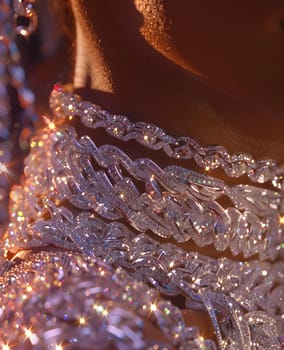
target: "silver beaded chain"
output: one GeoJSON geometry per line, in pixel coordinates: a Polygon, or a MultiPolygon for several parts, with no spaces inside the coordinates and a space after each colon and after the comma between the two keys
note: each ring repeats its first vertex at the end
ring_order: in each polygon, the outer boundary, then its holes
{"type": "MultiPolygon", "coordinates": [[[[8,200],[11,182],[15,181],[15,175],[11,173],[9,168],[12,160],[12,153],[18,149],[18,152],[26,151],[28,147],[28,140],[34,130],[32,125],[36,118],[33,106],[34,100],[34,96],[30,89],[26,86],[25,72],[21,64],[20,54],[16,42],[16,33],[14,23],[13,2],[9,0],[1,0],[0,3],[0,107],[0,204],[0,234],[4,233],[8,219],[8,200]]],[[[13,162],[18,161],[20,164],[20,159],[13,159],[13,162]]],[[[17,154],[17,158],[21,155],[17,154]]]]}
{"type": "Polygon", "coordinates": [[[123,141],[134,140],[146,147],[155,150],[161,149],[170,157],[181,159],[194,159],[197,164],[203,169],[207,170],[213,170],[221,167],[229,177],[239,177],[247,174],[250,181],[258,183],[264,183],[270,180],[274,187],[280,190],[284,188],[284,166],[278,165],[273,159],[255,160],[250,154],[241,153],[230,155],[224,147],[213,145],[203,147],[197,141],[190,137],[174,137],[169,135],[156,125],[142,122],[131,122],[126,116],[112,114],[104,110],[100,107],[87,101],[83,101],[78,95],[74,95],[66,91],[59,85],[55,85],[50,98],[50,105],[56,118],[65,118],[69,116],[79,117],[85,126],[92,129],[103,128],[111,135],[123,141]]]}
{"type": "MultiPolygon", "coordinates": [[[[203,208],[203,203],[209,201],[211,210],[216,213],[219,209],[212,199],[218,198],[218,193],[223,193],[226,186],[224,182],[177,167],[170,166],[162,170],[152,160],[133,161],[124,153],[115,146],[105,146],[97,147],[89,137],[78,138],[71,127],[56,128],[53,124],[48,126],[44,132],[32,141],[32,151],[26,162],[27,181],[23,187],[15,188],[11,195],[15,202],[6,248],[9,251],[52,245],[65,250],[82,252],[85,256],[102,258],[106,263],[121,267],[130,275],[151,285],[164,295],[185,295],[188,309],[196,309],[208,312],[217,338],[217,349],[279,349],[278,334],[283,334],[283,282],[282,278],[283,262],[261,262],[257,260],[242,263],[223,258],[217,260],[195,253],[187,253],[171,244],[158,243],[141,233],[152,227],[168,227],[163,232],[173,238],[174,228],[181,226],[175,218],[181,218],[176,209],[188,212],[190,208],[203,208]],[[145,182],[146,193],[139,193],[130,178],[145,182]],[[166,223],[156,217],[161,204],[164,203],[166,223]],[[186,209],[178,203],[186,199],[193,201],[186,209]],[[123,223],[124,221],[133,228],[131,232],[123,223]],[[227,320],[220,323],[218,319],[227,320]]],[[[242,237],[241,225],[231,238],[240,253],[244,246],[249,246],[250,236],[262,226],[251,226],[252,231],[246,238],[242,237]]],[[[264,200],[256,207],[247,207],[247,211],[258,211],[269,216],[273,208],[277,212],[276,204],[280,198],[272,196],[272,206],[264,200]]],[[[257,202],[258,189],[247,186],[236,196],[240,202],[257,202]]],[[[191,232],[192,238],[196,235],[200,238],[199,245],[207,244],[209,234],[213,233],[204,225],[209,221],[207,216],[203,222],[201,233],[197,230],[201,223],[191,232]]],[[[224,234],[219,230],[219,243],[214,246],[221,248],[224,234]]],[[[277,247],[271,244],[271,252],[279,253],[277,247]]],[[[273,194],[266,191],[265,195],[269,198],[273,194]]],[[[196,220],[203,214],[199,210],[196,220]]],[[[235,192],[231,188],[226,194],[235,192]]]]}
{"type": "MultiPolygon", "coordinates": [[[[271,160],[256,161],[248,154],[229,155],[222,146],[203,147],[190,137],[172,137],[156,126],[142,122],[134,123],[124,116],[112,115],[93,104],[86,102],[56,86],[51,95],[51,104],[55,118],[31,143],[31,151],[25,166],[26,181],[11,192],[11,219],[4,248],[6,253],[16,253],[14,261],[1,261],[0,280],[0,346],[6,350],[19,339],[25,339],[21,349],[51,347],[63,350],[63,344],[79,349],[83,343],[86,349],[116,347],[122,350],[131,348],[151,350],[174,348],[185,350],[277,350],[283,345],[284,324],[283,320],[284,307],[283,262],[282,258],[284,245],[283,168],[271,160]],[[163,149],[170,158],[193,159],[202,169],[211,170],[221,167],[229,177],[239,177],[246,174],[252,182],[261,183],[271,181],[276,191],[243,184],[231,186],[218,179],[173,164],[161,169],[153,160],[145,158],[133,160],[119,148],[109,145],[97,146],[89,136],[78,137],[72,127],[57,127],[56,122],[78,116],[87,128],[103,128],[111,135],[123,141],[134,140],[153,150],[163,149]],[[216,342],[203,337],[195,327],[186,327],[181,311],[161,297],[184,296],[186,309],[207,312],[214,328],[216,342]],[[195,252],[187,252],[171,243],[161,243],[148,236],[149,231],[157,236],[179,242],[194,241],[200,248],[213,244],[217,251],[229,251],[241,260],[250,259],[243,262],[226,258],[215,259],[195,252]],[[167,339],[163,342],[145,338],[142,331],[147,323],[156,326],[167,339]],[[15,263],[19,252],[53,246],[53,252],[34,254],[20,264],[15,263]],[[224,197],[230,204],[223,204],[224,197]]],[[[27,36],[34,28],[37,21],[33,6],[34,1],[15,0],[17,15],[28,18],[27,26],[18,23],[18,32],[27,36]]]]}

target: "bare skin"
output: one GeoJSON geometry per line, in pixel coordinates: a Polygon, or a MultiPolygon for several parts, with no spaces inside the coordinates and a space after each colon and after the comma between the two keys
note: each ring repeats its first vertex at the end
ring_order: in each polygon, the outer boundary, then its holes
{"type": "Polygon", "coordinates": [[[126,0],[118,2],[114,0],[99,1],[89,0],[71,0],[75,16],[77,29],[77,49],[74,87],[86,98],[92,100],[111,111],[128,115],[133,120],[146,120],[162,126],[169,132],[176,135],[190,135],[196,138],[203,144],[222,144],[232,152],[249,152],[257,158],[273,158],[282,163],[284,156],[283,138],[284,130],[283,118],[284,104],[282,100],[284,76],[284,31],[281,24],[284,17],[284,3],[280,0],[253,0],[248,3],[244,0],[228,4],[223,0],[216,6],[209,0],[199,2],[188,0],[180,0],[176,2],[168,0],[126,0]]]}

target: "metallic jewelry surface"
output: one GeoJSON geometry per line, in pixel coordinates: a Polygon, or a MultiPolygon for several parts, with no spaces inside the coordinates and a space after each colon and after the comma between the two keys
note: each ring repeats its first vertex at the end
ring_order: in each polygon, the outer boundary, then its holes
{"type": "Polygon", "coordinates": [[[146,147],[155,150],[161,149],[170,157],[181,159],[194,159],[197,164],[202,168],[206,170],[213,170],[221,167],[229,177],[239,177],[247,174],[250,181],[258,183],[264,183],[270,181],[275,188],[280,189],[284,189],[284,166],[276,164],[275,160],[269,159],[255,161],[251,155],[243,153],[230,155],[224,147],[217,145],[201,146],[197,141],[190,137],[173,137],[165,133],[162,129],[155,125],[142,122],[133,123],[127,117],[120,115],[113,115],[94,104],[87,101],[83,101],[78,95],[74,95],[64,90],[57,84],[54,88],[50,100],[50,105],[52,109],[57,117],[75,116],[79,117],[84,125],[89,128],[104,128],[111,135],[121,140],[125,141],[134,140],[146,147]]]}
{"type": "Polygon", "coordinates": [[[12,162],[21,164],[20,153],[27,150],[29,142],[29,138],[32,133],[32,122],[36,118],[33,107],[34,97],[33,93],[27,88],[24,69],[21,65],[20,56],[16,43],[16,34],[13,29],[14,25],[12,6],[12,1],[8,0],[1,0],[0,3],[0,235],[2,235],[6,227],[8,219],[8,200],[11,182],[14,182],[15,176],[10,170],[10,165],[12,158],[12,153],[17,154],[17,159],[12,162]]]}
{"type": "Polygon", "coordinates": [[[34,4],[37,0],[12,0],[14,5],[15,19],[15,27],[16,33],[17,33],[25,37],[29,37],[30,35],[34,33],[37,28],[38,23],[38,19],[37,14],[34,8],[34,4]],[[23,19],[27,22],[23,24],[19,24],[20,19],[23,19]]]}
{"type": "Polygon", "coordinates": [[[89,258],[83,258],[80,254],[56,252],[43,252],[29,256],[20,266],[14,266],[0,280],[1,293],[0,297],[1,309],[1,320],[9,318],[9,322],[1,322],[0,335],[0,345],[2,349],[84,349],[88,350],[127,349],[149,350],[178,348],[183,349],[202,349],[212,350],[216,349],[213,342],[200,336],[197,329],[193,327],[186,327],[180,310],[161,298],[158,292],[137,281],[129,276],[123,269],[114,270],[102,262],[89,258]],[[161,340],[155,340],[153,336],[144,337],[147,326],[152,331],[159,331],[161,340]]]}
{"type": "MultiPolygon", "coordinates": [[[[133,160],[119,148],[111,145],[97,146],[89,136],[78,136],[71,126],[57,125],[68,119],[69,113],[63,118],[62,113],[74,100],[74,96],[65,96],[64,104],[60,105],[56,101],[55,119],[48,122],[46,129],[38,133],[31,143],[31,153],[27,159],[25,169],[26,179],[22,186],[14,188],[11,194],[11,220],[5,245],[5,253],[47,247],[67,251],[69,255],[81,260],[83,266],[91,264],[91,274],[97,274],[97,259],[116,268],[128,278],[118,278],[124,289],[129,285],[135,286],[135,280],[141,280],[141,294],[136,298],[143,301],[143,294],[155,293],[161,298],[183,297],[186,309],[207,312],[214,329],[215,340],[206,339],[195,329],[188,339],[180,325],[163,333],[169,335],[170,348],[240,350],[282,349],[284,329],[284,296],[283,231],[283,191],[266,189],[244,184],[230,186],[218,179],[171,164],[162,170],[153,160],[145,158],[133,160]],[[230,249],[235,259],[221,258],[217,259],[194,252],[187,252],[173,243],[162,242],[165,238],[180,242],[193,240],[200,248],[212,243],[219,252],[230,249]],[[161,243],[148,236],[149,231],[160,237],[161,243]],[[218,199],[226,197],[230,203],[227,207],[218,199]]],[[[52,311],[59,335],[73,333],[67,323],[59,324],[64,317],[52,311]]],[[[105,329],[125,330],[123,347],[127,348],[129,339],[127,327],[110,323],[105,329]]],[[[62,296],[54,298],[53,310],[62,309],[55,303],[67,297],[64,287],[54,291],[62,296]]],[[[45,253],[39,256],[39,265],[46,259],[63,253],[45,253]]],[[[133,331],[137,324],[125,320],[123,311],[118,311],[119,319],[123,319],[133,331]]],[[[46,326],[44,322],[33,332],[39,339],[46,326]]],[[[7,261],[3,260],[4,277],[13,270],[7,261]]],[[[84,276],[79,272],[77,284],[73,279],[71,283],[76,290],[81,275],[83,286],[84,276]]],[[[142,323],[146,325],[140,305],[137,310],[142,323]]],[[[80,308],[85,301],[73,301],[72,297],[69,301],[80,308]]],[[[137,342],[144,341],[141,346],[147,349],[148,342],[142,337],[137,342]]],[[[150,310],[157,311],[157,307],[152,298],[150,310]]],[[[50,277],[49,261],[43,269],[50,277]]],[[[12,275],[21,280],[20,271],[12,275]]],[[[25,322],[25,327],[29,327],[32,317],[25,322]]],[[[88,327],[95,331],[97,322],[88,327]]],[[[43,292],[52,295],[44,285],[43,292]]],[[[83,334],[79,327],[77,340],[83,334]]],[[[18,268],[26,271],[25,263],[18,268]]],[[[58,283],[53,275],[50,280],[58,283]]],[[[27,303],[32,302],[33,298],[27,298],[27,303]]],[[[165,316],[162,324],[168,324],[165,316]]],[[[59,97],[56,92],[51,99],[59,97]]],[[[110,290],[117,290],[113,284],[110,290]]],[[[36,259],[33,254],[31,260],[36,259]]]]}
{"type": "MultiPolygon", "coordinates": [[[[128,118],[111,114],[97,106],[63,91],[58,85],[50,97],[55,119],[31,141],[31,152],[26,161],[24,183],[12,190],[10,210],[11,219],[0,258],[0,347],[5,350],[20,349],[116,349],[247,350],[279,350],[284,343],[284,273],[283,254],[284,244],[283,167],[270,160],[255,161],[249,154],[230,155],[222,146],[203,147],[190,137],[174,138],[156,126],[142,122],[133,124],[128,118]],[[136,140],[142,145],[154,150],[163,149],[169,157],[179,159],[193,158],[200,167],[206,171],[221,167],[229,177],[240,177],[246,174],[251,182],[267,184],[266,189],[247,184],[229,185],[224,181],[174,164],[162,168],[150,158],[133,159],[119,148],[111,145],[98,146],[89,136],[79,137],[71,126],[56,126],[77,115],[88,129],[103,128],[111,135],[123,141],[136,140]],[[175,297],[184,298],[185,310],[207,312],[216,336],[210,340],[195,327],[187,327],[182,311],[170,302],[175,297]],[[218,252],[231,252],[235,259],[223,257],[218,259],[196,252],[188,252],[179,247],[178,243],[192,241],[201,248],[212,244],[218,252]],[[276,190],[271,190],[269,181],[276,190]]],[[[21,35],[29,36],[38,24],[33,0],[0,0],[1,19],[0,60],[1,75],[0,88],[2,130],[9,130],[9,101],[5,85],[8,79],[17,91],[21,107],[31,116],[33,97],[24,85],[24,73],[19,64],[19,57],[12,28],[11,6],[14,5],[16,29],[21,35]]],[[[0,170],[3,174],[11,154],[2,146],[0,170]]]]}
{"type": "MultiPolygon", "coordinates": [[[[115,220],[127,217],[133,227],[140,232],[150,231],[162,237],[172,238],[180,243],[192,239],[200,247],[213,244],[219,252],[229,248],[234,255],[243,254],[245,259],[259,253],[261,259],[276,259],[283,253],[284,231],[283,219],[284,210],[283,191],[267,189],[244,184],[229,186],[224,181],[177,166],[170,166],[162,169],[150,159],[138,159],[133,161],[121,150],[112,146],[97,147],[90,138],[84,137],[77,143],[71,130],[66,135],[66,143],[60,143],[62,159],[51,165],[53,171],[57,172],[54,182],[56,189],[80,209],[92,209],[106,219],[115,220]],[[135,184],[138,180],[144,183],[145,192],[141,193],[135,184]],[[94,161],[104,172],[97,172],[91,167],[94,161]],[[224,197],[231,204],[222,204],[224,197]],[[63,176],[67,181],[59,180],[63,176]],[[105,181],[99,181],[103,175],[105,181]],[[94,188],[94,182],[99,189],[94,188]]],[[[57,119],[64,113],[80,116],[83,123],[92,118],[94,127],[117,128],[117,119],[124,119],[125,129],[130,122],[127,118],[108,115],[109,121],[96,110],[99,108],[87,102],[81,102],[80,98],[54,89],[51,96],[51,105],[57,119]]],[[[122,134],[119,137],[126,141],[133,138],[140,140],[144,139],[146,129],[151,139],[150,130],[158,130],[155,126],[144,125],[141,132],[136,123],[129,127],[133,132],[122,134]]],[[[163,138],[171,139],[163,133],[163,138]]],[[[161,142],[155,148],[161,148],[161,142]]],[[[253,164],[262,163],[253,161],[253,164]]]]}

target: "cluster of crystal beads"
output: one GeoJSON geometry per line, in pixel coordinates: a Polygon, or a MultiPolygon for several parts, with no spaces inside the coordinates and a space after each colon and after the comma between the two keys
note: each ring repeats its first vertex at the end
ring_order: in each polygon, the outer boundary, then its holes
{"type": "Polygon", "coordinates": [[[181,159],[194,159],[201,168],[209,170],[221,167],[229,177],[239,177],[246,174],[251,182],[264,183],[270,180],[275,188],[284,189],[284,166],[277,165],[275,161],[270,159],[255,161],[251,155],[242,153],[230,155],[224,147],[216,145],[211,145],[203,147],[197,141],[190,137],[174,137],[169,135],[163,130],[157,126],[152,124],[141,122],[132,123],[127,117],[119,115],[114,115],[104,110],[100,107],[87,101],[81,100],[80,96],[72,94],[62,89],[60,85],[56,85],[51,95],[50,101],[50,105],[56,117],[76,116],[80,117],[83,124],[89,128],[104,128],[111,135],[121,140],[125,141],[134,140],[147,147],[154,150],[163,149],[166,154],[170,157],[181,159]]]}
{"type": "MultiPolygon", "coordinates": [[[[15,188],[11,194],[12,202],[12,218],[6,243],[7,251],[52,245],[64,250],[79,251],[90,257],[99,257],[109,264],[124,268],[127,274],[155,287],[162,295],[182,295],[185,299],[187,308],[207,311],[215,331],[217,348],[226,350],[279,349],[284,331],[283,322],[283,276],[284,270],[283,261],[274,261],[283,247],[280,242],[283,235],[279,219],[282,208],[282,193],[241,185],[229,187],[222,181],[175,166],[169,166],[163,169],[149,159],[133,160],[115,146],[97,146],[88,136],[78,137],[72,128],[64,127],[55,131],[53,123],[32,142],[32,151],[26,162],[26,180],[22,187],[15,188]],[[257,253],[266,261],[252,260],[248,262],[233,261],[225,258],[215,259],[192,252],[188,253],[171,244],[159,243],[143,234],[149,230],[163,237],[170,237],[180,241],[193,239],[200,247],[212,242],[219,251],[229,247],[234,254],[242,253],[251,256],[257,253]],[[224,209],[217,201],[221,194],[227,196],[235,206],[224,209]],[[141,192],[136,185],[137,180],[145,184],[145,192],[141,192]],[[262,234],[265,245],[260,239],[255,242],[249,240],[258,238],[256,234],[262,234]],[[235,221],[232,213],[241,219],[235,221]],[[131,231],[122,223],[132,226],[131,231]],[[244,220],[256,220],[255,227],[252,221],[244,220]]],[[[200,344],[199,349],[206,347],[200,344]]]]}
{"type": "Polygon", "coordinates": [[[146,350],[157,350],[178,348],[186,350],[202,349],[209,350],[216,349],[214,343],[201,337],[196,328],[186,327],[181,311],[160,297],[158,292],[135,280],[121,269],[114,270],[100,261],[71,253],[42,252],[32,255],[19,265],[10,268],[4,277],[0,278],[0,343],[1,349],[13,349],[17,350],[40,349],[97,349],[101,350],[114,349],[125,350],[129,349],[146,350]]]}
{"type": "MultiPolygon", "coordinates": [[[[14,27],[14,18],[12,8],[12,1],[8,0],[0,0],[0,208],[0,221],[3,227],[7,223],[8,217],[8,199],[10,188],[10,184],[13,177],[9,172],[9,164],[11,160],[11,154],[15,148],[21,150],[27,150],[28,144],[27,138],[31,135],[31,124],[29,120],[34,118],[34,112],[33,107],[34,97],[32,93],[25,85],[25,73],[20,63],[20,57],[16,42],[16,34],[13,29],[14,27]],[[16,94],[11,93],[14,89],[16,94]]],[[[1,228],[1,233],[5,230],[1,228]]]]}

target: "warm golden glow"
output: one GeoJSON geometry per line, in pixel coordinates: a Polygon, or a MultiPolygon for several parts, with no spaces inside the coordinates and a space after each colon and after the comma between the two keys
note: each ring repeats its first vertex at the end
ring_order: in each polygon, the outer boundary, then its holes
{"type": "Polygon", "coordinates": [[[85,325],[86,323],[86,319],[84,317],[80,317],[79,322],[80,325],[85,325]]]}
{"type": "Polygon", "coordinates": [[[8,171],[7,167],[4,163],[0,162],[0,173],[7,173],[8,171]]]}
{"type": "Polygon", "coordinates": [[[102,313],[102,314],[105,318],[108,314],[108,310],[106,309],[104,309],[102,313]]]}
{"type": "Polygon", "coordinates": [[[50,130],[55,130],[56,127],[54,122],[50,122],[48,126],[50,130]]]}
{"type": "Polygon", "coordinates": [[[30,338],[33,334],[31,330],[30,329],[26,329],[25,332],[25,336],[28,338],[30,338]]]}
{"type": "Polygon", "coordinates": [[[279,220],[281,225],[284,225],[284,216],[280,216],[280,219],[279,220]]]}
{"type": "Polygon", "coordinates": [[[29,339],[32,345],[34,345],[38,344],[39,340],[38,336],[34,333],[33,334],[32,330],[27,328],[25,331],[25,335],[27,339],[29,339]]]}
{"type": "Polygon", "coordinates": [[[27,289],[26,287],[27,292],[32,292],[33,288],[32,290],[32,286],[27,286],[27,289]]]}
{"type": "Polygon", "coordinates": [[[52,131],[54,131],[56,129],[56,125],[55,125],[54,121],[50,120],[48,117],[44,116],[43,115],[43,119],[46,124],[47,124],[47,128],[52,131]]]}
{"type": "Polygon", "coordinates": [[[8,344],[4,344],[2,350],[11,350],[10,346],[8,344]]]}

